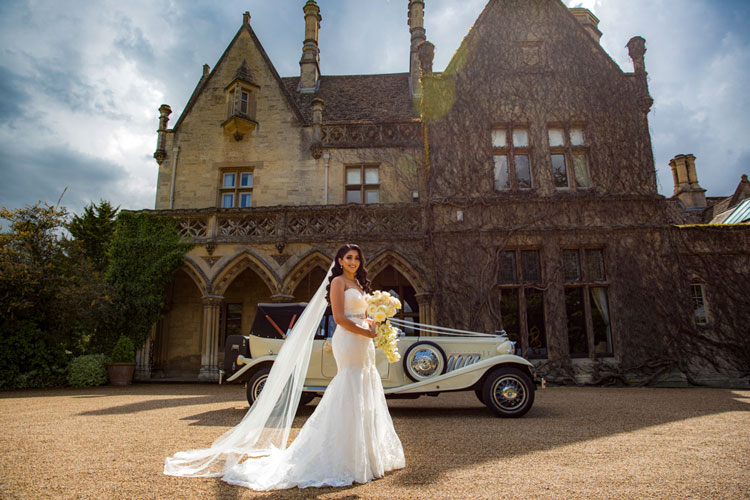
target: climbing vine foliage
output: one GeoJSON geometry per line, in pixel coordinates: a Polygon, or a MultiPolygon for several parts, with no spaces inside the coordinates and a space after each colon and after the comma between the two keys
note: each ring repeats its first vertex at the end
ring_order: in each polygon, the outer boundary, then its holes
{"type": "Polygon", "coordinates": [[[191,249],[191,244],[183,240],[173,220],[144,213],[121,212],[117,219],[117,223],[109,246],[108,255],[107,280],[115,291],[113,319],[113,334],[128,336],[136,346],[141,346],[149,336],[153,324],[159,319],[164,303],[164,286],[182,264],[185,253],[191,249]]]}

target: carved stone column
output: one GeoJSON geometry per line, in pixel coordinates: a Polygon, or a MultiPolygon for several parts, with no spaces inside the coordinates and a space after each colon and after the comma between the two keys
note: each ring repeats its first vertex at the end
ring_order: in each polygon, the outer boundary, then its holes
{"type": "Polygon", "coordinates": [[[432,293],[427,292],[425,293],[417,293],[415,296],[419,306],[419,310],[420,314],[419,318],[419,322],[425,324],[432,324],[433,319],[432,308],[432,293]]]}
{"type": "Polygon", "coordinates": [[[218,381],[218,356],[219,348],[218,343],[219,329],[220,309],[223,303],[223,296],[211,295],[202,296],[203,308],[203,323],[202,325],[203,331],[201,361],[201,365],[198,377],[199,381],[218,381]]]}
{"type": "Polygon", "coordinates": [[[136,352],[136,367],[134,375],[134,380],[140,381],[151,380],[151,350],[156,331],[156,322],[152,327],[150,336],[136,352]]]}

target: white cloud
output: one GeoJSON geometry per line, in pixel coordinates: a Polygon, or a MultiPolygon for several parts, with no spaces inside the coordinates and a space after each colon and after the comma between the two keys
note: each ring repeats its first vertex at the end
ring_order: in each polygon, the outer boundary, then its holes
{"type": "MultiPolygon", "coordinates": [[[[750,86],[750,40],[746,28],[750,13],[750,5],[742,1],[710,2],[703,0],[632,0],[628,2],[597,0],[583,3],[600,19],[599,29],[603,32],[601,44],[625,72],[632,72],[632,66],[625,45],[631,36],[641,35],[647,40],[646,67],[649,74],[650,92],[655,101],[649,117],[660,192],[668,196],[672,193],[673,183],[669,160],[677,154],[690,153],[695,154],[699,180],[709,196],[724,196],[733,193],[742,173],[750,173],[746,162],[750,155],[750,145],[745,117],[750,113],[750,101],[747,90],[750,86]]],[[[565,0],[570,7],[581,1],[565,0]]]]}
{"type": "MultiPolygon", "coordinates": [[[[31,0],[0,3],[0,146],[6,153],[0,159],[2,203],[13,207],[35,202],[38,196],[55,201],[61,185],[71,185],[66,198],[77,212],[87,200],[105,198],[128,209],[153,207],[157,166],[151,155],[155,147],[159,104],[171,104],[174,124],[201,74],[202,63],[215,64],[240,26],[243,10],[251,11],[253,28],[282,77],[298,74],[304,28],[302,1],[230,0],[218,3],[205,0],[190,3],[137,0],[125,3],[108,0],[63,8],[52,0],[31,0]]],[[[718,6],[705,0],[565,0],[568,5],[590,8],[601,21],[602,45],[626,73],[633,69],[624,46],[632,35],[643,35],[647,40],[646,63],[655,104],[649,117],[662,193],[669,195],[672,189],[668,160],[677,153],[694,153],[698,158],[699,180],[712,196],[730,194],[750,158],[745,117],[750,111],[747,93],[750,71],[747,26],[749,7],[744,1],[726,2],[718,6]]],[[[409,37],[404,0],[354,2],[347,0],[321,0],[321,61],[324,74],[392,73],[408,71],[409,37]]],[[[443,70],[487,1],[426,0],[425,11],[426,37],[436,45],[435,70],[443,70]]]]}

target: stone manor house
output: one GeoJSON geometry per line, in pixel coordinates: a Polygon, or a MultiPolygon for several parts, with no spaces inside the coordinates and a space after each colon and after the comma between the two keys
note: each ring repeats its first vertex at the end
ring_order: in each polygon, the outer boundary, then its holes
{"type": "Polygon", "coordinates": [[[732,197],[708,198],[698,182],[695,157],[678,153],[671,162],[676,190],[670,199],[658,194],[648,121],[651,106],[645,62],[645,39],[636,36],[627,41],[633,72],[623,71],[599,45],[598,19],[585,8],[568,8],[559,0],[490,0],[457,51],[443,72],[432,71],[434,45],[427,40],[423,17],[426,0],[409,0],[405,25],[411,35],[411,47],[404,47],[404,73],[325,76],[318,46],[322,17],[315,0],[308,0],[301,9],[299,36],[303,41],[299,75],[280,77],[253,29],[249,12],[213,70],[206,64],[193,94],[170,129],[170,106],[161,105],[155,158],[159,168],[155,213],[175,218],[184,236],[196,243],[166,291],[165,317],[154,326],[153,341],[140,350],[137,377],[217,380],[226,336],[249,331],[258,302],[306,302],[318,287],[340,243],[355,242],[363,247],[374,288],[395,291],[404,302],[403,319],[490,332],[503,329],[518,342],[518,353],[532,360],[551,380],[589,382],[668,376],[693,380],[744,376],[741,357],[748,349],[750,279],[749,242],[750,184],[744,176],[732,197]]]}

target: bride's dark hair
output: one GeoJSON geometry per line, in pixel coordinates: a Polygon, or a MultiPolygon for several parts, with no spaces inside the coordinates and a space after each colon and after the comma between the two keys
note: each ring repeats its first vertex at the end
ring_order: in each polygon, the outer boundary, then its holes
{"type": "Polygon", "coordinates": [[[365,293],[371,292],[370,281],[367,277],[367,272],[365,268],[365,258],[361,249],[358,245],[349,243],[351,244],[346,244],[339,248],[334,258],[334,263],[333,267],[326,290],[326,299],[330,305],[330,286],[332,281],[335,277],[343,274],[343,269],[339,262],[349,251],[354,250],[358,253],[360,261],[360,265],[355,274],[355,278],[365,293]]]}

